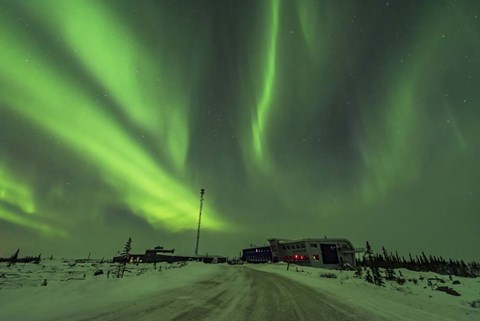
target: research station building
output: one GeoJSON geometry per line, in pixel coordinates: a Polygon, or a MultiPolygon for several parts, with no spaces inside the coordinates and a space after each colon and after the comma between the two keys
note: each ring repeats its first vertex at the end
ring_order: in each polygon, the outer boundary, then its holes
{"type": "Polygon", "coordinates": [[[308,238],[296,240],[290,240],[273,238],[268,240],[271,246],[251,248],[243,250],[243,259],[248,262],[252,263],[273,262],[280,262],[280,261],[321,268],[339,268],[345,265],[355,267],[355,253],[363,251],[355,250],[354,246],[349,240],[342,238],[308,238]]]}

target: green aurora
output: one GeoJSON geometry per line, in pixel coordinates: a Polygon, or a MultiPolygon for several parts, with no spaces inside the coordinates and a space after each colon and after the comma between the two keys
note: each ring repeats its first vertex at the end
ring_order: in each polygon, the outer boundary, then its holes
{"type": "Polygon", "coordinates": [[[404,254],[423,251],[456,258],[479,259],[480,219],[480,2],[476,1],[230,1],[9,1],[0,3],[0,256],[10,254],[19,246],[25,254],[83,255],[91,251],[94,256],[113,256],[130,235],[136,252],[159,243],[187,254],[193,253],[200,187],[206,187],[206,205],[203,212],[200,250],[232,255],[252,243],[260,246],[270,237],[347,237],[360,247],[366,241],[404,254]]]}

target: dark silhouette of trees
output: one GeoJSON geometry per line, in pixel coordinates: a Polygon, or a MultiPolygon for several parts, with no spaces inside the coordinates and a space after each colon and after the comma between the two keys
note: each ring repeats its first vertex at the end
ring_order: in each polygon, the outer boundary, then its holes
{"type": "Polygon", "coordinates": [[[378,261],[379,257],[378,255],[374,255],[371,246],[367,240],[366,245],[366,250],[364,258],[366,261],[367,267],[371,269],[369,271],[367,268],[366,278],[365,276],[365,281],[376,284],[378,286],[383,286],[384,284],[383,279],[380,273],[378,265],[375,263],[378,261]]]}
{"type": "Polygon", "coordinates": [[[18,257],[18,256],[20,249],[17,249],[17,250],[10,258],[8,262],[8,266],[11,267],[9,266],[15,265],[16,261],[17,263],[18,257]]]}
{"type": "Polygon", "coordinates": [[[367,241],[365,254],[362,259],[357,259],[356,264],[362,267],[370,268],[374,283],[377,284],[375,280],[376,268],[384,269],[385,277],[386,280],[398,280],[399,278],[396,274],[395,269],[402,268],[420,272],[432,272],[444,275],[451,275],[465,277],[475,277],[480,276],[480,264],[474,261],[470,262],[466,262],[462,260],[445,259],[441,256],[428,255],[422,251],[420,255],[413,256],[410,252],[407,259],[399,256],[397,251],[394,255],[392,252],[388,253],[384,246],[382,249],[382,254],[373,253],[371,246],[367,241]]]}
{"type": "Polygon", "coordinates": [[[371,274],[370,269],[367,269],[366,272],[365,281],[369,283],[372,283],[373,285],[374,281],[373,278],[371,274]]]}
{"type": "Polygon", "coordinates": [[[118,265],[117,272],[117,278],[123,278],[126,268],[126,263],[130,261],[130,254],[132,241],[130,237],[125,244],[123,252],[121,253],[122,259],[119,263],[118,265]]]}
{"type": "Polygon", "coordinates": [[[39,264],[41,261],[41,254],[35,257],[33,256],[28,256],[21,258],[19,258],[19,253],[20,249],[17,249],[17,250],[13,255],[8,258],[4,258],[0,257],[0,263],[3,262],[7,262],[7,266],[9,267],[14,265],[17,263],[29,263],[34,262],[32,263],[39,264]]]}

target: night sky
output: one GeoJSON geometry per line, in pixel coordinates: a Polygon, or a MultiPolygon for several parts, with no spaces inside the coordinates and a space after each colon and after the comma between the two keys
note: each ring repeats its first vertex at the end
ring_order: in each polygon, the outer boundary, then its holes
{"type": "Polygon", "coordinates": [[[12,1],[0,3],[0,256],[10,255],[20,246],[21,254],[73,257],[113,257],[132,236],[134,253],[159,244],[183,254],[193,254],[199,206],[199,189],[206,188],[199,252],[233,256],[249,244],[263,245],[267,238],[347,237],[359,248],[368,239],[378,251],[382,245],[401,254],[422,252],[462,259],[480,259],[480,1],[291,1],[166,1],[12,1]]]}

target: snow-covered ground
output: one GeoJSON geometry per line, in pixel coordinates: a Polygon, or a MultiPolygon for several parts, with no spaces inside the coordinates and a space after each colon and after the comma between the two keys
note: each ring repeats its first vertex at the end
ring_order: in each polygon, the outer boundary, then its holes
{"type": "Polygon", "coordinates": [[[38,321],[43,320],[248,320],[419,320],[450,320],[467,321],[480,320],[480,307],[471,307],[469,303],[480,299],[480,279],[452,277],[461,283],[454,286],[447,276],[401,270],[406,279],[418,279],[418,285],[408,281],[403,285],[387,281],[385,287],[377,287],[355,278],[353,271],[340,271],[291,266],[288,272],[284,263],[236,266],[214,265],[192,262],[185,265],[158,263],[155,270],[153,264],[128,265],[124,279],[114,278],[116,264],[77,263],[74,267],[59,260],[44,260],[39,264],[17,264],[9,268],[5,263],[0,263],[0,320],[38,321]],[[428,285],[427,279],[436,277],[446,281],[440,285],[452,287],[462,295],[457,297],[433,290],[428,285]],[[321,277],[324,273],[334,273],[337,279],[321,277]],[[103,269],[104,274],[95,277],[93,272],[103,269]],[[41,286],[46,278],[47,286],[41,286]]]}
{"type": "Polygon", "coordinates": [[[345,271],[321,269],[291,265],[288,271],[285,263],[274,264],[250,265],[252,268],[282,275],[319,291],[326,292],[336,297],[341,301],[353,306],[357,306],[390,320],[416,320],[430,321],[453,320],[458,321],[463,320],[467,321],[480,320],[480,278],[473,278],[453,277],[451,282],[448,276],[427,272],[417,272],[404,269],[398,269],[407,281],[403,286],[391,281],[385,281],[385,288],[366,283],[364,280],[355,278],[353,271],[345,271]],[[461,296],[453,296],[433,289],[435,285],[451,287],[461,294],[461,296]],[[445,283],[439,281],[431,280],[432,286],[428,285],[428,278],[435,278],[442,279],[445,283]],[[338,278],[331,278],[321,277],[322,274],[335,274],[338,278]],[[474,301],[478,301],[476,309],[469,304],[474,301]],[[408,279],[418,279],[417,285],[408,279]],[[456,279],[460,284],[452,284],[456,279]]]}
{"type": "Polygon", "coordinates": [[[123,279],[114,278],[117,268],[117,264],[103,263],[77,263],[75,267],[56,259],[44,260],[39,264],[17,264],[11,267],[7,267],[6,263],[0,263],[0,320],[20,320],[24,321],[37,320],[69,320],[77,318],[88,313],[96,312],[100,313],[107,308],[128,304],[134,299],[140,299],[157,291],[167,291],[203,280],[211,276],[216,266],[199,263],[190,263],[183,267],[179,264],[158,263],[155,270],[153,264],[128,265],[123,279]],[[104,275],[94,276],[95,271],[103,269],[104,275]],[[40,286],[46,278],[48,286],[40,286]],[[111,275],[106,276],[109,270],[111,275]]]}

